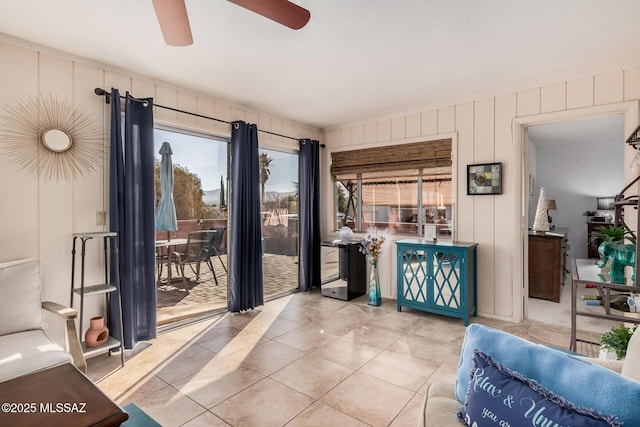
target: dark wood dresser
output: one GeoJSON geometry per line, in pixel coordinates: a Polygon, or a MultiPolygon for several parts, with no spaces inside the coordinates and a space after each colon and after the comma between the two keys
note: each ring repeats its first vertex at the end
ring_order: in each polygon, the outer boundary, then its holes
{"type": "Polygon", "coordinates": [[[543,234],[539,234],[533,231],[529,231],[528,258],[529,297],[539,298],[556,302],[560,302],[561,287],[564,283],[565,272],[567,272],[568,228],[557,228],[543,234]]]}

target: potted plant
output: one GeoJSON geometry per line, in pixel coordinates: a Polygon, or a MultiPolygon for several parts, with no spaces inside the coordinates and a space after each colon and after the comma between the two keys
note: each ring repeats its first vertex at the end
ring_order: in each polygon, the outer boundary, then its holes
{"type": "Polygon", "coordinates": [[[634,332],[637,327],[637,325],[631,329],[623,325],[616,326],[618,327],[613,327],[608,331],[603,334],[600,340],[600,345],[601,349],[600,358],[606,359],[611,357],[607,357],[606,352],[610,352],[615,353],[615,356],[619,361],[625,358],[629,341],[634,332]]]}
{"type": "Polygon", "coordinates": [[[631,235],[631,231],[626,229],[624,226],[601,226],[596,229],[591,235],[590,240],[592,242],[598,241],[605,242],[618,242],[624,240],[625,238],[631,241],[635,244],[635,238],[631,235]]]}

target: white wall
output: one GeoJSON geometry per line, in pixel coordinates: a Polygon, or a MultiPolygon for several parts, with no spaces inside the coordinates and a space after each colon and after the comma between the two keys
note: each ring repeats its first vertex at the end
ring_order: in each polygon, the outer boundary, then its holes
{"type": "MultiPolygon", "coordinates": [[[[334,150],[354,149],[377,145],[398,144],[452,134],[457,135],[457,172],[459,177],[464,177],[467,163],[502,162],[504,171],[503,195],[494,196],[466,196],[465,179],[457,179],[457,240],[478,243],[478,313],[483,316],[518,321],[523,317],[523,231],[527,229],[523,222],[529,198],[523,195],[523,180],[528,178],[528,169],[523,165],[522,128],[530,124],[564,120],[576,117],[615,112],[625,113],[625,134],[629,135],[638,123],[637,101],[640,97],[640,69],[630,69],[601,75],[596,75],[496,96],[480,100],[392,117],[348,124],[326,130],[324,140],[328,148],[324,154],[323,187],[326,200],[323,217],[323,229],[327,235],[332,235],[331,218],[332,214],[331,181],[329,174],[330,152],[334,150]]],[[[395,257],[390,255],[381,261],[381,288],[383,296],[396,298],[395,257]]]]}
{"type": "MultiPolygon", "coordinates": [[[[545,192],[548,199],[555,199],[558,210],[549,212],[553,219],[552,223],[558,227],[569,227],[570,256],[578,258],[587,258],[587,230],[586,217],[581,214],[588,210],[596,210],[596,197],[615,196],[624,186],[624,141],[585,144],[579,141],[566,144],[545,144],[537,147],[537,170],[536,189],[538,194],[541,187],[545,187],[545,192]]],[[[530,216],[529,224],[534,220],[530,216]]]]}
{"type": "MultiPolygon", "coordinates": [[[[117,70],[60,52],[0,38],[0,112],[15,106],[18,100],[25,101],[27,97],[36,98],[39,94],[56,96],[78,108],[95,120],[95,129],[104,137],[103,146],[106,156],[97,171],[89,176],[71,181],[53,181],[27,173],[0,151],[0,231],[0,261],[29,257],[40,258],[44,298],[69,305],[72,234],[76,233],[107,230],[102,226],[96,226],[96,211],[108,211],[108,163],[109,105],[105,105],[105,98],[94,95],[94,88],[119,88],[122,95],[127,91],[138,97],[153,97],[156,103],[229,121],[240,120],[258,124],[260,129],[298,138],[320,139],[321,132],[317,129],[265,113],[252,110],[159,81],[154,81],[127,71],[117,70]]],[[[230,125],[156,108],[154,114],[155,122],[197,130],[217,136],[230,137],[230,125]]],[[[87,261],[87,282],[99,282],[102,274],[100,248],[88,246],[87,261]]],[[[260,145],[271,148],[297,149],[297,141],[259,133],[260,145]]],[[[87,321],[82,330],[86,329],[88,318],[101,312],[102,298],[92,297],[85,317],[87,321]]],[[[38,145],[35,135],[31,144],[38,145]]]]}

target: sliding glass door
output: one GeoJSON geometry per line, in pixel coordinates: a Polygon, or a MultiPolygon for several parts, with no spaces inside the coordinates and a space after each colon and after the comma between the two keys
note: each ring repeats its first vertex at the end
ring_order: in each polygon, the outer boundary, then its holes
{"type": "Polygon", "coordinates": [[[298,289],[298,154],[265,149],[260,149],[259,157],[263,251],[264,296],[266,300],[291,292],[298,289]]]}
{"type": "Polygon", "coordinates": [[[220,310],[227,308],[227,254],[228,154],[228,142],[205,135],[173,129],[156,128],[154,136],[155,166],[155,198],[157,206],[161,196],[160,173],[160,148],[165,141],[171,145],[174,183],[173,194],[177,220],[177,231],[156,230],[158,325],[220,310]],[[202,251],[194,251],[198,239],[210,246],[202,251]],[[200,256],[203,252],[208,256],[200,256]]]}

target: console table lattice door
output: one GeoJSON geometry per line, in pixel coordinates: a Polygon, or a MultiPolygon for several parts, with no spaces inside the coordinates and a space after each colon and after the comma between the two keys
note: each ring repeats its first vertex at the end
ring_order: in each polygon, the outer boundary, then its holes
{"type": "Polygon", "coordinates": [[[396,242],[397,248],[397,275],[398,312],[404,306],[420,310],[462,318],[468,324],[469,315],[476,315],[476,243],[445,242],[439,243],[426,243],[420,240],[410,239],[396,242]]]}

